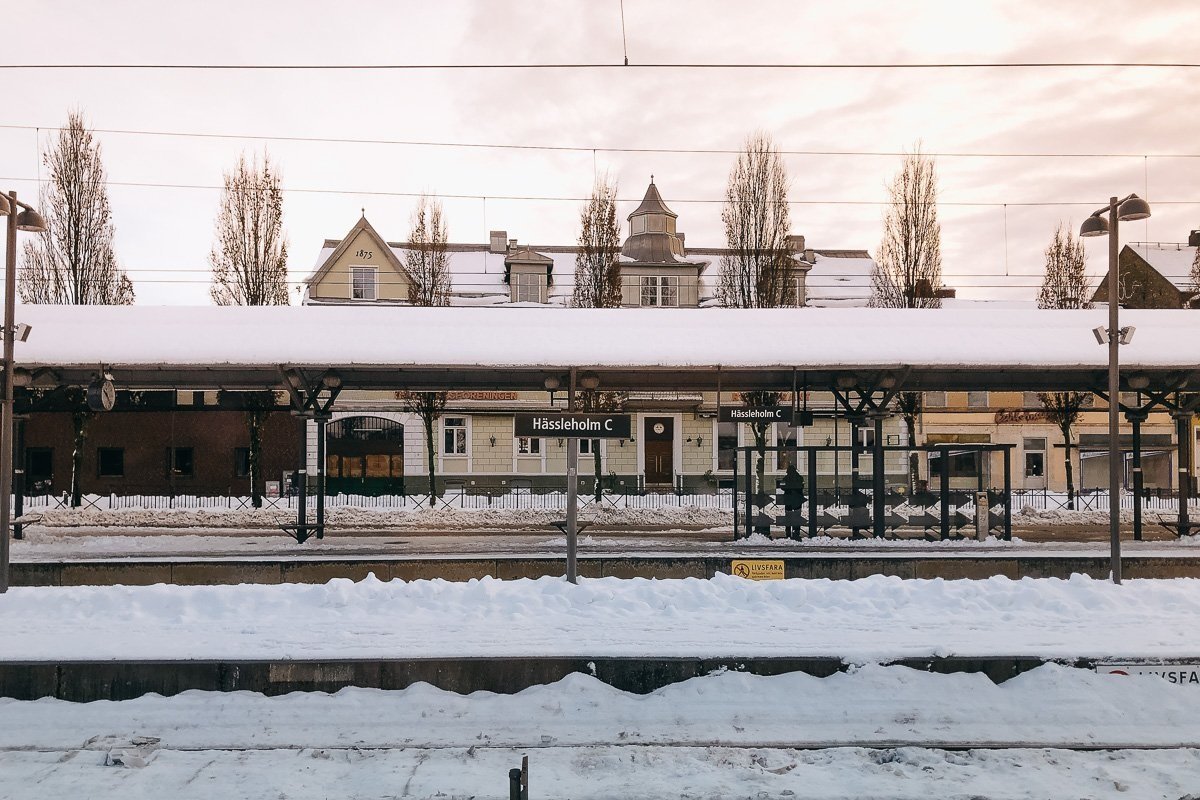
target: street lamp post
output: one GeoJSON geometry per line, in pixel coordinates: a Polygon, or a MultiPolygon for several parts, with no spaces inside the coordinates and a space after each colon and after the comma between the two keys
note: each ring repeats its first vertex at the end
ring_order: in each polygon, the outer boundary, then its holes
{"type": "Polygon", "coordinates": [[[1152,215],[1147,201],[1132,193],[1124,199],[1111,197],[1108,205],[1097,210],[1082,223],[1079,233],[1080,237],[1109,236],[1108,303],[1108,328],[1102,335],[1097,328],[1097,339],[1108,346],[1109,468],[1110,538],[1111,578],[1116,585],[1122,582],[1120,547],[1120,496],[1122,459],[1119,438],[1119,345],[1129,341],[1133,330],[1123,332],[1119,325],[1119,222],[1145,219],[1152,215]],[[1103,216],[1107,211],[1108,219],[1103,216]]]}
{"type": "Polygon", "coordinates": [[[6,196],[0,193],[0,216],[7,216],[7,230],[5,268],[5,290],[3,332],[3,354],[4,386],[3,401],[0,405],[0,593],[6,592],[9,585],[11,522],[10,508],[12,488],[13,449],[14,383],[12,378],[14,371],[16,269],[16,235],[18,230],[36,232],[45,231],[45,222],[32,207],[18,200],[16,192],[9,192],[6,196]]]}

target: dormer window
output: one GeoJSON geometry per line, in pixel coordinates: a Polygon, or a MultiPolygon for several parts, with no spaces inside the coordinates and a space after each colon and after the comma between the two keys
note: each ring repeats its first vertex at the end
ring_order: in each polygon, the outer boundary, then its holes
{"type": "Polygon", "coordinates": [[[352,267],[351,272],[351,299],[358,300],[377,300],[377,269],[373,267],[352,267]]]}
{"type": "Polygon", "coordinates": [[[678,307],[679,280],[678,276],[643,276],[641,280],[641,306],[646,307],[678,307]]]}

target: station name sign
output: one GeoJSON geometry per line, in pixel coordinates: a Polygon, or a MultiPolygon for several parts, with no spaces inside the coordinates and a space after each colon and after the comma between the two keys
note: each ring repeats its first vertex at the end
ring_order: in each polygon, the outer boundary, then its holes
{"type": "Polygon", "coordinates": [[[774,422],[791,423],[793,419],[793,407],[789,406],[722,406],[719,412],[719,421],[748,423],[759,422],[774,422]]]}
{"type": "Polygon", "coordinates": [[[515,415],[515,435],[521,437],[537,437],[550,436],[568,438],[597,439],[605,438],[622,439],[631,438],[632,432],[631,414],[594,414],[551,414],[522,413],[515,415]]]}

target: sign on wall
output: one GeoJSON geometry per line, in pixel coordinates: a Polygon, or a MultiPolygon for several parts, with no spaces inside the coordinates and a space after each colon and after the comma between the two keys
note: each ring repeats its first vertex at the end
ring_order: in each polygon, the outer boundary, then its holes
{"type": "Polygon", "coordinates": [[[514,434],[519,437],[551,437],[593,439],[623,439],[632,438],[632,423],[630,414],[608,414],[598,413],[592,414],[523,413],[514,415],[514,434]]]}
{"type": "Polygon", "coordinates": [[[733,560],[731,564],[731,573],[735,576],[751,580],[781,580],[785,578],[784,564],[783,560],[733,560]]]}
{"type": "Polygon", "coordinates": [[[766,422],[792,423],[793,419],[793,408],[789,405],[785,406],[722,406],[719,411],[719,422],[745,423],[766,422]]]}

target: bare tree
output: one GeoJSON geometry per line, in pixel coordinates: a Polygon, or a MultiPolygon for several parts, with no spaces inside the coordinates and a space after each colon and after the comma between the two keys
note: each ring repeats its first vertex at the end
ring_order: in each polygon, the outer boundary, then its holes
{"type": "MultiPolygon", "coordinates": [[[[749,136],[729,175],[722,215],[729,254],[722,257],[718,291],[719,302],[726,307],[751,308],[776,308],[797,305],[796,281],[787,197],[788,181],[783,161],[770,136],[762,131],[749,136]]],[[[764,484],[766,439],[771,422],[755,422],[750,425],[757,451],[756,472],[759,488],[764,484]]],[[[743,394],[743,401],[751,405],[771,406],[781,401],[779,392],[757,391],[743,394]]]]}
{"type": "MultiPolygon", "coordinates": [[[[410,281],[408,296],[409,302],[416,306],[448,306],[450,295],[450,273],[447,252],[447,231],[440,202],[422,195],[413,214],[406,250],[405,263],[410,281]]],[[[405,392],[403,397],[404,409],[421,417],[425,433],[429,484],[429,503],[432,508],[436,503],[436,447],[435,426],[447,406],[448,392],[436,392],[405,392]]]]}
{"type": "Polygon", "coordinates": [[[621,249],[620,229],[616,211],[617,183],[604,177],[595,183],[590,197],[580,214],[580,228],[575,268],[575,285],[572,300],[572,306],[590,308],[615,308],[621,305],[621,288],[618,256],[621,249]]]}
{"type": "MultiPolygon", "coordinates": [[[[1065,226],[1060,222],[1052,240],[1045,252],[1045,268],[1043,281],[1038,296],[1038,307],[1052,309],[1086,309],[1092,307],[1090,285],[1085,273],[1086,253],[1082,242],[1075,238],[1069,225],[1065,226]]],[[[1080,392],[1058,392],[1054,393],[1039,393],[1038,397],[1044,407],[1047,419],[1058,427],[1064,442],[1064,461],[1069,510],[1075,508],[1075,493],[1072,454],[1073,444],[1073,430],[1084,408],[1092,405],[1092,395],[1080,392]]]]}
{"type": "Polygon", "coordinates": [[[1086,275],[1086,253],[1082,241],[1074,237],[1071,228],[1060,223],[1050,244],[1045,251],[1044,277],[1037,299],[1038,307],[1045,309],[1087,309],[1092,307],[1090,282],[1086,275]]]}
{"type": "MultiPolygon", "coordinates": [[[[596,181],[589,199],[581,211],[572,306],[586,308],[615,308],[621,305],[621,288],[618,256],[621,248],[620,229],[616,211],[617,184],[606,177],[596,181]]],[[[628,393],[585,389],[580,392],[577,403],[580,410],[587,412],[620,412],[628,399],[628,393]]],[[[602,497],[603,482],[600,440],[591,440],[594,476],[594,496],[598,500],[602,497]]]]}
{"type": "MultiPolygon", "coordinates": [[[[224,186],[215,225],[215,242],[209,256],[212,273],[210,296],[217,305],[261,306],[266,305],[288,305],[290,301],[287,280],[287,242],[282,230],[283,204],[280,174],[264,151],[261,166],[256,155],[250,162],[242,153],[232,171],[224,173],[224,186]]],[[[255,392],[239,396],[244,405],[249,442],[249,475],[252,506],[261,507],[265,484],[260,465],[265,422],[275,403],[274,392],[255,392]]]]}
{"type": "Polygon", "coordinates": [[[942,287],[940,240],[940,226],[937,213],[937,177],[934,161],[922,155],[918,144],[912,153],[906,155],[901,169],[888,188],[889,199],[883,222],[883,235],[872,276],[871,306],[889,308],[936,308],[941,306],[940,291],[942,287]]]}
{"type": "MultiPolygon", "coordinates": [[[[81,112],[72,112],[43,160],[50,177],[40,193],[40,204],[47,230],[24,243],[18,288],[22,300],[26,303],[80,305],[133,304],[134,286],[116,260],[113,243],[114,231],[100,146],[86,126],[81,112]]],[[[71,411],[73,440],[70,492],[72,506],[79,507],[82,496],[82,460],[89,424],[96,414],[87,405],[83,388],[74,387],[63,395],[71,411]]]]}
{"type": "Polygon", "coordinates": [[[288,305],[287,263],[288,247],[283,231],[283,199],[279,171],[264,151],[261,166],[256,155],[249,162],[243,153],[232,171],[225,173],[223,191],[216,221],[216,240],[209,257],[212,270],[211,298],[218,305],[260,306],[265,305],[288,305]]]}
{"type": "Polygon", "coordinates": [[[436,458],[437,454],[435,434],[436,421],[441,417],[447,405],[448,393],[444,391],[424,392],[402,392],[401,397],[405,410],[419,416],[422,420],[425,437],[429,486],[429,504],[432,509],[436,504],[436,499],[439,495],[436,486],[436,458]]]}
{"type": "Polygon", "coordinates": [[[46,231],[24,243],[19,285],[20,296],[25,303],[83,305],[128,305],[134,302],[133,286],[126,273],[117,263],[113,245],[114,231],[100,146],[87,128],[81,112],[72,112],[53,145],[43,158],[50,177],[41,192],[40,204],[46,224],[46,231]]]}
{"type": "Polygon", "coordinates": [[[441,203],[422,195],[412,217],[410,234],[406,246],[405,263],[410,279],[408,298],[410,303],[417,306],[448,306],[449,302],[451,285],[447,245],[447,233],[441,203]]]}
{"type": "MultiPolygon", "coordinates": [[[[906,155],[901,169],[888,188],[889,200],[883,219],[883,236],[872,275],[871,306],[883,308],[936,308],[941,306],[941,275],[940,224],[937,217],[937,181],[935,163],[922,155],[918,144],[913,153],[906,155]]],[[[922,395],[917,392],[901,392],[896,396],[895,407],[904,422],[910,446],[915,446],[917,426],[923,406],[922,395]]],[[[920,455],[914,450],[909,453],[908,474],[909,492],[915,491],[920,469],[920,455]]]]}
{"type": "Polygon", "coordinates": [[[749,136],[729,175],[722,215],[729,254],[722,257],[718,291],[719,300],[723,306],[745,308],[773,308],[797,305],[798,299],[788,201],[788,179],[783,161],[770,136],[762,131],[749,136]]]}
{"type": "Polygon", "coordinates": [[[1057,426],[1062,436],[1064,445],[1064,461],[1068,499],[1067,509],[1075,510],[1075,493],[1072,458],[1073,440],[1072,431],[1085,407],[1091,406],[1093,398],[1089,394],[1077,392],[1058,392],[1056,393],[1039,393],[1038,397],[1045,409],[1045,414],[1048,420],[1057,426]]]}

